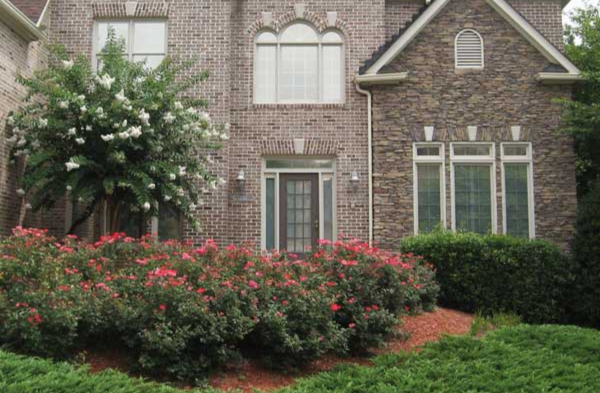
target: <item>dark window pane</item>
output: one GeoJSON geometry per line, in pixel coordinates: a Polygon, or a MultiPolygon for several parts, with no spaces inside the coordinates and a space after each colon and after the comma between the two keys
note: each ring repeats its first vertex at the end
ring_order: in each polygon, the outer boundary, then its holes
{"type": "Polygon", "coordinates": [[[275,179],[269,177],[266,181],[266,249],[269,250],[275,249],[275,179]]]}
{"type": "Polygon", "coordinates": [[[168,240],[176,239],[177,240],[181,239],[181,221],[179,212],[170,204],[161,204],[159,208],[158,233],[159,239],[163,241],[168,240]]]}
{"type": "Polygon", "coordinates": [[[418,207],[418,228],[420,233],[431,232],[442,221],[441,212],[441,188],[440,165],[424,165],[420,164],[417,168],[418,207]]]}
{"type": "Polygon", "coordinates": [[[506,164],[504,168],[505,179],[506,215],[506,221],[507,234],[519,237],[529,237],[529,200],[528,177],[528,164],[506,164]]]}
{"type": "Polygon", "coordinates": [[[333,237],[333,179],[327,179],[323,181],[323,186],[324,220],[324,238],[330,240],[334,240],[333,237]]]}
{"type": "Polygon", "coordinates": [[[456,229],[459,230],[485,234],[489,233],[492,229],[491,178],[491,165],[455,165],[455,209],[456,229]]]}

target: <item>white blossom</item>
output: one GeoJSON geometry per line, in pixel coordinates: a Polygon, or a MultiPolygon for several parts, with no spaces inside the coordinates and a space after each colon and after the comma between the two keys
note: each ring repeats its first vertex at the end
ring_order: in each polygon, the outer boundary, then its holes
{"type": "Polygon", "coordinates": [[[65,163],[66,168],[67,172],[69,172],[76,169],[80,168],[80,165],[72,161],[72,158],[69,162],[65,163]]]}
{"type": "Polygon", "coordinates": [[[114,129],[116,129],[120,128],[120,124],[118,123],[114,123],[113,126],[114,129]]]}
{"type": "Polygon", "coordinates": [[[206,161],[210,164],[213,164],[214,162],[213,157],[211,155],[207,155],[206,157],[206,161]]]}
{"type": "Polygon", "coordinates": [[[81,145],[85,144],[85,139],[83,138],[76,138],[75,140],[77,144],[81,145]]]}
{"type": "Polygon", "coordinates": [[[223,141],[228,141],[230,139],[228,135],[224,133],[220,135],[220,139],[223,141]]]}
{"type": "Polygon", "coordinates": [[[174,174],[170,174],[169,177],[170,180],[172,181],[176,180],[176,175],[174,174]]]}
{"type": "Polygon", "coordinates": [[[67,191],[72,191],[72,186],[68,185],[66,188],[67,191]]]}
{"type": "Polygon", "coordinates": [[[22,196],[24,196],[26,193],[24,189],[21,188],[16,191],[17,195],[22,196]]]}
{"type": "Polygon", "coordinates": [[[32,209],[32,205],[30,203],[26,203],[28,204],[25,204],[25,209],[30,210],[32,209]]]}
{"type": "Polygon", "coordinates": [[[185,176],[187,171],[187,168],[184,166],[179,166],[179,176],[185,176]]]}
{"type": "Polygon", "coordinates": [[[217,185],[216,181],[211,181],[209,184],[209,185],[211,188],[211,189],[215,190],[217,189],[217,185]]]}
{"type": "Polygon", "coordinates": [[[98,107],[96,110],[96,114],[99,115],[103,115],[104,113],[104,111],[102,107],[98,107]]]}
{"type": "Polygon", "coordinates": [[[31,143],[31,147],[35,149],[38,149],[40,147],[41,143],[37,139],[35,140],[31,143]]]}
{"type": "Polygon", "coordinates": [[[127,127],[128,123],[129,122],[125,119],[122,123],[122,127],[124,128],[127,127]]]}
{"type": "Polygon", "coordinates": [[[226,180],[224,178],[220,177],[218,179],[218,183],[219,185],[223,185],[226,184],[226,180]]]}
{"type": "Polygon", "coordinates": [[[124,139],[126,139],[130,137],[130,134],[126,131],[118,133],[119,138],[124,139]]]}
{"type": "Polygon", "coordinates": [[[26,139],[22,138],[17,142],[17,147],[23,147],[27,143],[26,139]]]}
{"type": "Polygon", "coordinates": [[[67,135],[71,136],[75,136],[76,134],[76,130],[77,132],[76,128],[73,127],[68,130],[67,135]]]}
{"type": "Polygon", "coordinates": [[[130,105],[129,105],[124,108],[128,111],[132,111],[133,109],[134,108],[130,105]]]}
{"type": "Polygon", "coordinates": [[[156,187],[157,186],[153,183],[150,184],[146,187],[150,190],[154,190],[156,187]]]}
{"type": "Polygon", "coordinates": [[[15,124],[15,120],[13,116],[10,116],[7,118],[7,122],[9,126],[13,126],[15,124]]]}
{"type": "Polygon", "coordinates": [[[93,130],[93,129],[92,125],[86,125],[85,130],[89,132],[93,130]]]}
{"type": "Polygon", "coordinates": [[[139,116],[138,116],[143,125],[149,125],[149,123],[150,115],[144,111],[146,110],[144,109],[143,108],[140,112],[139,116]]]}
{"type": "Polygon", "coordinates": [[[104,135],[101,135],[101,139],[106,142],[108,142],[114,140],[115,137],[114,134],[108,134],[104,135]]]}
{"type": "Polygon", "coordinates": [[[110,89],[115,80],[116,79],[107,74],[106,74],[101,77],[97,77],[97,82],[103,87],[107,89],[110,89]]]}
{"type": "Polygon", "coordinates": [[[63,109],[67,109],[69,106],[69,102],[67,101],[59,101],[58,106],[59,108],[63,109]]]}
{"type": "Polygon", "coordinates": [[[142,134],[141,127],[137,126],[133,126],[128,129],[129,133],[132,138],[139,138],[142,134]]]}
{"type": "Polygon", "coordinates": [[[84,101],[86,97],[85,95],[78,95],[78,97],[77,97],[80,101],[84,101]]]}
{"type": "Polygon", "coordinates": [[[196,114],[197,112],[197,110],[195,108],[191,107],[189,107],[186,111],[190,114],[196,114]]]}
{"type": "Polygon", "coordinates": [[[183,106],[181,102],[178,101],[174,103],[174,106],[176,110],[183,110],[183,106]]]}
{"type": "Polygon", "coordinates": [[[147,212],[149,209],[150,211],[150,203],[147,202],[143,204],[143,210],[147,212]]]}
{"type": "Polygon", "coordinates": [[[188,131],[190,130],[190,126],[189,124],[185,124],[182,126],[182,130],[184,131],[188,131]]]}
{"type": "Polygon", "coordinates": [[[64,70],[70,70],[74,65],[74,61],[70,60],[66,61],[63,60],[62,62],[64,70]]]}
{"type": "Polygon", "coordinates": [[[9,144],[15,143],[17,141],[18,137],[17,135],[13,135],[12,137],[6,139],[9,144]]]}
{"type": "Polygon", "coordinates": [[[124,94],[124,89],[120,89],[122,90],[116,94],[115,97],[115,98],[118,102],[122,103],[127,99],[124,94]]]}
{"type": "Polygon", "coordinates": [[[48,125],[48,119],[40,119],[39,122],[39,127],[42,128],[46,128],[48,125]]]}
{"type": "Polygon", "coordinates": [[[177,192],[177,196],[182,197],[185,195],[185,191],[181,188],[178,188],[176,194],[177,192]]]}
{"type": "Polygon", "coordinates": [[[164,118],[163,118],[166,123],[171,124],[174,122],[175,118],[169,111],[167,114],[165,114],[164,118]]]}
{"type": "Polygon", "coordinates": [[[165,202],[169,202],[171,199],[171,197],[167,195],[165,197],[164,195],[164,200],[165,202]]]}
{"type": "Polygon", "coordinates": [[[206,121],[209,122],[211,118],[210,119],[210,114],[206,112],[201,112],[200,115],[201,119],[206,121]]]}
{"type": "Polygon", "coordinates": [[[83,113],[83,114],[87,112],[88,109],[87,108],[84,104],[80,109],[81,113],[83,113]]]}
{"type": "Polygon", "coordinates": [[[197,207],[197,205],[193,203],[189,205],[190,212],[191,211],[195,211],[197,207]]]}

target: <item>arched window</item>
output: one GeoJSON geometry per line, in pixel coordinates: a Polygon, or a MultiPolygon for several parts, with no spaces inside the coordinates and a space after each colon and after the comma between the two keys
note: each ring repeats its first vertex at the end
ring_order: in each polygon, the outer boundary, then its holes
{"type": "Polygon", "coordinates": [[[474,30],[467,29],[462,31],[456,36],[455,47],[455,64],[456,68],[465,69],[482,69],[484,66],[484,55],[483,40],[480,34],[474,30]]]}
{"type": "Polygon", "coordinates": [[[299,22],[290,25],[278,34],[272,31],[261,31],[256,38],[254,81],[255,86],[254,102],[259,103],[339,103],[344,101],[344,66],[343,37],[339,32],[331,30],[320,33],[308,23],[299,22]]]}

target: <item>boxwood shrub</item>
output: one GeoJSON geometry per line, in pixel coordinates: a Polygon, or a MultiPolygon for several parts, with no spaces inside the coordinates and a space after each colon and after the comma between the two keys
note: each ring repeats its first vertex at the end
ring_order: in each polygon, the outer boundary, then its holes
{"type": "Polygon", "coordinates": [[[488,235],[484,236],[470,233],[453,233],[449,231],[438,231],[431,234],[425,234],[405,239],[401,246],[403,252],[419,255],[435,266],[438,280],[441,287],[440,304],[469,312],[479,311],[487,314],[495,312],[514,312],[530,323],[550,323],[563,321],[565,317],[565,307],[567,290],[573,278],[572,262],[564,255],[558,247],[546,241],[522,239],[499,235],[488,235]]]}

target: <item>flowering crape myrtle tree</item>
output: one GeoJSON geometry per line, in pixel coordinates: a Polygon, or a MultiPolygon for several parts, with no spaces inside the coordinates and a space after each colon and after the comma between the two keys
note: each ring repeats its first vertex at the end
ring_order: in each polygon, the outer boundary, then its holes
{"type": "Polygon", "coordinates": [[[168,57],[155,69],[149,69],[145,64],[130,62],[124,57],[124,43],[117,40],[111,31],[106,48],[99,54],[103,67],[96,74],[87,57],[81,55],[75,60],[69,59],[63,48],[52,48],[53,65],[29,78],[17,78],[29,90],[23,108],[9,117],[9,143],[13,144],[11,155],[13,164],[19,157],[25,157],[25,169],[19,194],[30,209],[49,208],[66,195],[71,201],[84,207],[82,215],[75,218],[70,233],[89,218],[99,205],[107,205],[106,221],[108,230],[117,231],[121,214],[127,211],[144,213],[146,217],[157,215],[160,203],[169,203],[185,216],[194,227],[199,226],[193,215],[203,193],[225,182],[206,170],[211,160],[206,150],[218,148],[227,137],[227,126],[217,127],[212,124],[209,115],[200,109],[206,106],[204,100],[184,98],[186,91],[206,79],[206,73],[183,79],[177,76],[191,67],[191,63],[176,66],[168,57]]]}

